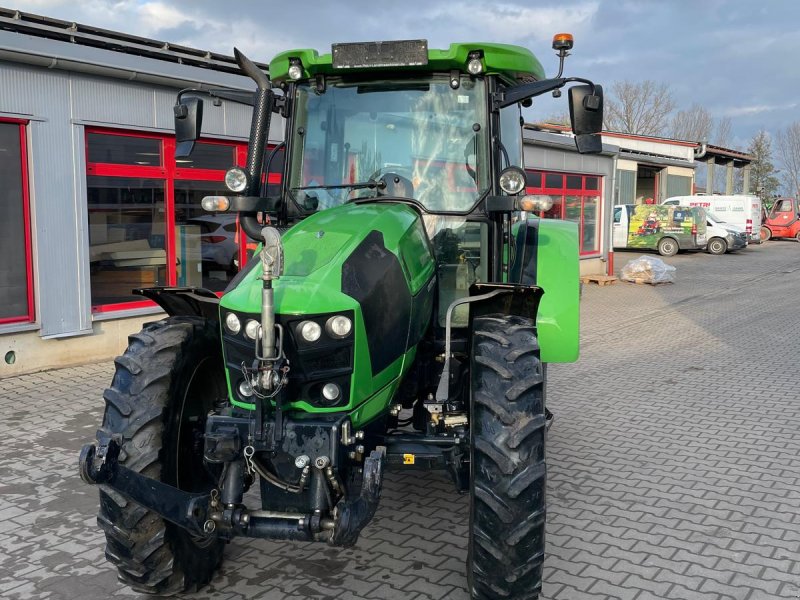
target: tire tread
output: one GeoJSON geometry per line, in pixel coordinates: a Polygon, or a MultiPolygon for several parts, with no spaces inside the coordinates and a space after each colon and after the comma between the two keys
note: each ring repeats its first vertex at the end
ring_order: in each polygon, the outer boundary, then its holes
{"type": "Polygon", "coordinates": [[[472,597],[476,600],[502,599],[536,599],[541,588],[544,550],[546,472],[544,446],[546,423],[544,401],[544,372],[538,357],[538,347],[533,320],[511,315],[493,315],[475,318],[473,325],[472,394],[471,419],[472,463],[470,542],[468,570],[472,597]]]}

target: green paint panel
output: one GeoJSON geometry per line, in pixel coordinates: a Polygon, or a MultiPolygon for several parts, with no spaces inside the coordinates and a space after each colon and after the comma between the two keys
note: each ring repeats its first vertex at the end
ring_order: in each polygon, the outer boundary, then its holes
{"type": "Polygon", "coordinates": [[[575,362],[579,354],[579,258],[578,229],[576,223],[550,219],[539,220],[537,255],[537,284],[545,291],[539,306],[537,318],[537,329],[542,361],[548,363],[575,362]]]}
{"type": "Polygon", "coordinates": [[[446,72],[452,70],[458,70],[465,73],[469,53],[481,49],[484,54],[484,66],[487,74],[496,74],[513,84],[521,79],[542,79],[546,76],[538,59],[525,47],[493,43],[475,42],[473,43],[452,43],[448,49],[428,49],[428,64],[423,66],[381,68],[333,69],[331,53],[319,54],[315,49],[300,49],[287,51],[279,54],[271,61],[269,69],[271,80],[277,82],[288,80],[289,59],[299,58],[304,68],[304,78],[312,77],[318,74],[332,75],[359,72],[446,72]]]}

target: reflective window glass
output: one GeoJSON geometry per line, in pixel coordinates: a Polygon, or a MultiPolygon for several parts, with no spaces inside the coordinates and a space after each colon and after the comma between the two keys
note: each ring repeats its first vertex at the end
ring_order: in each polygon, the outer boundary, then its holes
{"type": "Polygon", "coordinates": [[[167,284],[165,236],[164,181],[160,180],[120,177],[87,176],[88,210],[89,214],[90,272],[92,304],[98,306],[121,302],[140,301],[143,297],[132,294],[131,289],[167,284]]]}
{"type": "Polygon", "coordinates": [[[27,269],[25,232],[22,153],[20,139],[20,125],[15,123],[0,123],[0,201],[0,207],[3,217],[0,221],[0,252],[4,258],[0,267],[0,322],[22,320],[29,314],[27,269]]]}
{"type": "Polygon", "coordinates": [[[158,139],[90,132],[87,134],[88,158],[89,163],[102,163],[144,166],[159,166],[163,165],[162,154],[162,141],[158,139]]]}
{"type": "Polygon", "coordinates": [[[564,177],[560,174],[548,173],[545,176],[545,188],[563,188],[563,181],[564,177]]]}
{"type": "Polygon", "coordinates": [[[574,190],[582,190],[582,176],[578,175],[566,175],[566,185],[567,189],[574,190]]]}
{"type": "Polygon", "coordinates": [[[182,169],[190,168],[195,169],[206,169],[226,171],[236,165],[236,150],[235,146],[222,144],[214,144],[201,142],[197,142],[190,156],[189,157],[176,159],[176,164],[177,168],[182,169]]]}
{"type": "Polygon", "coordinates": [[[221,185],[213,182],[203,182],[176,180],[175,185],[175,235],[177,266],[177,285],[203,287],[212,291],[223,291],[232,277],[238,270],[239,262],[238,245],[239,235],[237,227],[236,214],[226,213],[209,213],[203,210],[200,204],[203,197],[207,195],[224,195],[226,192],[221,185]]]}

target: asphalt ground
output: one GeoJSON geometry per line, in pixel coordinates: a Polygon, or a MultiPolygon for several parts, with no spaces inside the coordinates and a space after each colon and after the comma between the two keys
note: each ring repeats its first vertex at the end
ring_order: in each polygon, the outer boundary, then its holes
{"type": "MultiPolygon", "coordinates": [[[[683,254],[665,260],[676,267],[676,283],[653,286],[618,282],[611,286],[584,285],[582,307],[582,355],[578,363],[549,367],[548,404],[557,417],[548,437],[548,508],[544,600],[618,599],[741,600],[800,598],[800,397],[796,380],[800,331],[800,243],[775,241],[731,255],[683,254]]],[[[75,462],[82,443],[92,440],[102,412],[102,391],[110,381],[114,364],[108,362],[0,380],[0,597],[10,599],[92,599],[140,597],[118,582],[114,569],[103,559],[104,537],[96,525],[97,490],[80,482],[75,462]]],[[[442,475],[410,472],[389,474],[378,513],[354,549],[343,550],[312,544],[237,539],[226,548],[224,565],[211,584],[192,597],[207,599],[467,599],[465,568],[468,503],[442,475]]],[[[616,253],[617,269],[640,253],[616,253]]]]}

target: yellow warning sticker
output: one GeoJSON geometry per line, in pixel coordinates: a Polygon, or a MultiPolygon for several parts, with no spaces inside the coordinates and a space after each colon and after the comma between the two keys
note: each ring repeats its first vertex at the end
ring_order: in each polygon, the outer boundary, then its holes
{"type": "Polygon", "coordinates": [[[410,465],[416,464],[415,463],[415,455],[413,454],[404,454],[403,457],[403,464],[410,465]]]}

